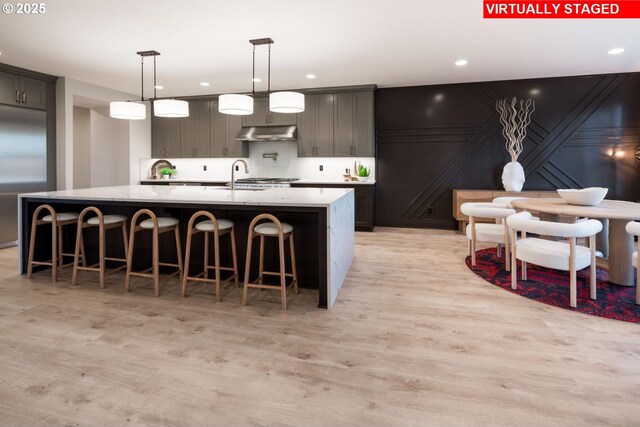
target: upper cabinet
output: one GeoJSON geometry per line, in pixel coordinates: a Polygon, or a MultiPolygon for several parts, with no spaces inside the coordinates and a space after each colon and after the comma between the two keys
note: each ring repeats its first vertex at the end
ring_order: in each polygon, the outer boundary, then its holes
{"type": "Polygon", "coordinates": [[[46,82],[26,77],[19,76],[11,73],[0,72],[0,103],[25,107],[40,109],[46,109],[46,82]]]}
{"type": "Polygon", "coordinates": [[[335,122],[335,133],[334,156],[339,157],[347,157],[351,156],[366,157],[373,157],[375,152],[374,148],[375,144],[374,137],[373,92],[354,92],[352,93],[341,93],[336,95],[336,99],[334,112],[335,122]]]}
{"type": "Polygon", "coordinates": [[[193,101],[189,103],[190,116],[186,118],[171,120],[178,120],[181,126],[180,143],[180,147],[181,157],[211,157],[211,115],[212,101],[193,101]]]}
{"type": "Polygon", "coordinates": [[[254,100],[254,111],[252,115],[242,116],[242,126],[248,127],[253,126],[275,126],[296,125],[296,114],[287,114],[273,113],[269,111],[269,101],[268,97],[256,97],[254,100]]]}
{"type": "Polygon", "coordinates": [[[344,91],[331,94],[317,94],[305,96],[305,112],[298,114],[298,157],[373,157],[375,152],[374,129],[373,90],[352,92],[344,91]]]}
{"type": "MultiPolygon", "coordinates": [[[[189,118],[167,119],[152,117],[153,129],[152,154],[154,158],[169,157],[248,157],[249,142],[236,141],[236,136],[242,127],[257,126],[282,126],[297,125],[298,139],[298,157],[373,157],[375,153],[374,110],[374,97],[373,86],[361,86],[353,88],[317,89],[307,91],[305,95],[305,111],[298,114],[281,114],[269,112],[268,97],[255,97],[254,102],[254,114],[247,116],[224,115],[218,111],[218,97],[190,99],[190,114],[189,118]]],[[[4,82],[8,86],[14,83],[4,82]]]]}
{"type": "Polygon", "coordinates": [[[298,157],[332,157],[334,153],[334,94],[305,95],[305,111],[298,114],[298,157]]]}

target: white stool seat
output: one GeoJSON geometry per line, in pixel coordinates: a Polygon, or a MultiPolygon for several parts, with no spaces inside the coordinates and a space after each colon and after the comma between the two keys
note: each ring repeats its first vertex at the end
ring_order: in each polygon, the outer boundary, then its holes
{"type": "MultiPolygon", "coordinates": [[[[78,218],[79,214],[75,213],[56,213],[56,220],[59,221],[64,221],[76,219],[78,218]]],[[[51,222],[53,219],[51,214],[45,216],[41,219],[44,221],[51,222]]]]}
{"type": "MultiPolygon", "coordinates": [[[[213,222],[210,220],[206,220],[196,224],[195,228],[202,231],[212,232],[214,231],[213,222]]],[[[233,227],[234,223],[231,221],[223,219],[217,219],[218,227],[219,231],[227,230],[233,227]]]]}
{"type": "MultiPolygon", "coordinates": [[[[265,235],[278,235],[278,229],[275,223],[271,222],[268,222],[257,225],[254,229],[255,233],[265,235]]],[[[283,233],[285,234],[289,233],[293,231],[293,226],[287,223],[282,222],[281,224],[283,233]]]]}
{"type": "MultiPolygon", "coordinates": [[[[536,238],[527,238],[516,242],[516,248],[517,258],[526,262],[550,268],[562,270],[566,271],[570,270],[570,245],[567,243],[536,238]]],[[[582,246],[576,246],[575,262],[576,270],[582,269],[590,265],[591,257],[590,248],[582,246]]]]}
{"type": "MultiPolygon", "coordinates": [[[[480,242],[502,244],[500,243],[504,243],[505,237],[505,229],[504,225],[500,224],[495,224],[475,223],[476,231],[476,239],[480,242]]],[[[466,230],[466,235],[468,239],[471,239],[471,229],[470,225],[467,225],[466,230]]]]}
{"type": "MultiPolygon", "coordinates": [[[[157,217],[158,227],[161,228],[166,227],[173,226],[179,223],[178,219],[170,217],[157,217]]],[[[139,224],[141,228],[149,229],[153,229],[154,224],[152,219],[146,219],[139,224]]]]}
{"type": "MultiPolygon", "coordinates": [[[[103,219],[104,224],[114,224],[124,222],[127,220],[127,216],[117,215],[105,215],[104,214],[103,219]]],[[[88,224],[93,225],[99,225],[99,218],[97,216],[90,218],[87,222],[88,224]]]]}

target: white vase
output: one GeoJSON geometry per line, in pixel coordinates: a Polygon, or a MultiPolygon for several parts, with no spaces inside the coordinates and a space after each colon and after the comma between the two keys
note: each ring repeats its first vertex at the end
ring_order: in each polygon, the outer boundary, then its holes
{"type": "Polygon", "coordinates": [[[512,161],[505,165],[502,175],[502,183],[506,191],[520,192],[522,190],[525,179],[525,175],[524,170],[521,164],[516,161],[512,161]]]}

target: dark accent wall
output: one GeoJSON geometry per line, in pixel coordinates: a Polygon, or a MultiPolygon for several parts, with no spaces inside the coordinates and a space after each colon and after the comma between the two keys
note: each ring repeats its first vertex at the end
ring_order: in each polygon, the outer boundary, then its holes
{"type": "Polygon", "coordinates": [[[503,165],[510,161],[495,105],[496,100],[514,97],[535,99],[536,106],[519,161],[523,165],[526,176],[524,190],[547,190],[601,186],[610,188],[608,198],[640,201],[639,163],[634,156],[640,140],[640,73],[502,81],[380,89],[376,91],[377,185],[376,226],[455,228],[452,216],[452,189],[502,189],[501,176],[503,165]],[[611,150],[622,151],[622,156],[611,156],[611,150]]]}

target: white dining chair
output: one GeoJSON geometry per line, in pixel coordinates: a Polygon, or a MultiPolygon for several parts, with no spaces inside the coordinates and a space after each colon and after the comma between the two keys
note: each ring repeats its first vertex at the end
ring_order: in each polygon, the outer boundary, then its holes
{"type": "MultiPolygon", "coordinates": [[[[636,251],[632,255],[632,261],[633,265],[636,269],[636,304],[640,305],[640,269],[638,269],[638,254],[640,251],[640,239],[638,239],[636,251]]],[[[631,221],[626,225],[626,229],[627,233],[640,237],[640,222],[635,222],[631,221]]]]}
{"type": "Polygon", "coordinates": [[[517,196],[500,196],[502,197],[497,197],[492,200],[492,203],[496,203],[505,205],[509,208],[514,208],[511,204],[512,201],[519,200],[527,199],[527,197],[517,196]]]}
{"type": "Polygon", "coordinates": [[[510,268],[510,261],[509,238],[507,227],[504,219],[510,215],[515,214],[515,210],[507,208],[505,204],[481,202],[469,202],[461,205],[461,212],[469,217],[469,223],[466,228],[466,235],[469,240],[469,249],[472,266],[476,267],[476,247],[478,242],[500,245],[504,245],[505,251],[505,268],[508,272],[510,268]],[[477,223],[476,218],[491,219],[496,223],[477,223]]]}
{"type": "Polygon", "coordinates": [[[576,272],[590,265],[590,298],[595,300],[597,296],[596,285],[596,262],[595,235],[602,230],[602,225],[599,221],[591,219],[581,220],[574,223],[563,223],[534,220],[529,212],[522,212],[509,216],[506,221],[511,238],[512,256],[511,261],[512,289],[517,289],[517,260],[522,261],[522,279],[527,281],[527,263],[558,270],[569,271],[570,277],[570,305],[575,308],[577,304],[577,293],[576,272]],[[535,237],[527,237],[527,233],[533,233],[542,236],[547,236],[567,238],[568,242],[548,240],[535,237]],[[589,237],[589,247],[577,246],[576,238],[589,237]],[[522,238],[517,241],[517,232],[521,232],[522,238]]]}

